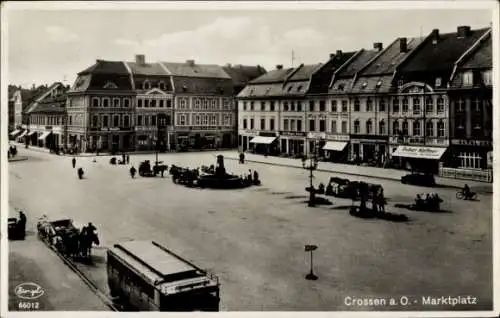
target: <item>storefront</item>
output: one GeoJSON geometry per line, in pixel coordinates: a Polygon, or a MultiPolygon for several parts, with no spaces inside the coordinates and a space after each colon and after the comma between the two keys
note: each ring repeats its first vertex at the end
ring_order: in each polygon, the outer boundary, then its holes
{"type": "Polygon", "coordinates": [[[290,156],[297,156],[305,154],[304,150],[306,138],[306,132],[300,132],[280,131],[280,154],[286,154],[290,156]]]}
{"type": "Polygon", "coordinates": [[[326,143],[326,133],[322,132],[319,133],[315,132],[309,132],[307,135],[307,149],[309,154],[316,153],[320,151],[326,143]]]}
{"type": "Polygon", "coordinates": [[[326,161],[333,162],[346,162],[348,156],[347,149],[348,142],[346,141],[326,141],[325,145],[322,147],[323,155],[326,161]]]}
{"type": "Polygon", "coordinates": [[[389,138],[388,136],[366,135],[352,135],[350,141],[351,146],[350,153],[351,160],[356,162],[360,162],[373,163],[380,166],[384,165],[385,161],[387,160],[388,154],[388,146],[389,138]]]}
{"type": "Polygon", "coordinates": [[[491,141],[484,140],[462,139],[451,139],[450,156],[450,164],[446,165],[456,168],[471,169],[488,169],[488,162],[492,152],[493,146],[491,141]]]}
{"type": "Polygon", "coordinates": [[[439,173],[439,163],[444,153],[446,152],[447,148],[429,147],[421,146],[423,147],[411,146],[398,146],[394,152],[392,153],[392,157],[398,157],[400,161],[401,167],[403,167],[407,170],[435,173],[439,173]]]}
{"type": "Polygon", "coordinates": [[[268,155],[275,155],[279,153],[278,144],[277,142],[278,138],[274,133],[260,133],[259,136],[253,137],[250,141],[250,148],[254,153],[268,155]]]}
{"type": "Polygon", "coordinates": [[[251,130],[246,129],[248,130],[240,130],[238,136],[238,147],[239,151],[246,151],[250,149],[250,140],[256,136],[257,134],[251,130]]]}

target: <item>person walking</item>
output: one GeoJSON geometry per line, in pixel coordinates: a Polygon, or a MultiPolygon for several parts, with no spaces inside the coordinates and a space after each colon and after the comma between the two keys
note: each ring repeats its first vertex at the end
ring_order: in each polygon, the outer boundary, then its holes
{"type": "Polygon", "coordinates": [[[131,178],[135,178],[136,170],[134,166],[132,166],[129,171],[130,171],[131,178]]]}
{"type": "Polygon", "coordinates": [[[76,159],[77,158],[73,157],[72,162],[72,167],[75,168],[76,166],[76,159]]]}
{"type": "Polygon", "coordinates": [[[27,220],[26,216],[21,210],[19,213],[19,219],[17,223],[18,229],[20,231],[20,235],[23,240],[25,237],[26,224],[27,220]]]}
{"type": "Polygon", "coordinates": [[[126,157],[126,163],[129,164],[130,160],[130,155],[127,154],[126,157]]]}

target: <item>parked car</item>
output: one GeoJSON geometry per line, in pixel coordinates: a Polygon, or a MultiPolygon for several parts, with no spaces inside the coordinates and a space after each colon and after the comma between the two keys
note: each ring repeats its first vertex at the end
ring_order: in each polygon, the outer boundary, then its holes
{"type": "Polygon", "coordinates": [[[436,182],[433,174],[429,173],[417,172],[413,172],[411,173],[401,177],[401,183],[406,184],[425,186],[431,187],[436,186],[436,182]]]}

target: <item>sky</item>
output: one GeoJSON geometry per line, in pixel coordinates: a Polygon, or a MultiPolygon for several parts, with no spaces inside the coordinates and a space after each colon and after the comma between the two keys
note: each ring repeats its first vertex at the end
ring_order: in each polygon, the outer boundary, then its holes
{"type": "Polygon", "coordinates": [[[398,37],[426,35],[434,29],[439,29],[441,33],[454,32],[459,25],[468,25],[474,28],[489,27],[492,20],[492,10],[452,10],[448,9],[396,10],[347,10],[311,9],[291,10],[284,6],[278,9],[264,10],[263,4],[249,10],[184,10],[180,9],[124,10],[9,10],[7,14],[8,83],[25,87],[61,81],[71,85],[79,72],[94,64],[97,59],[124,61],[133,61],[135,54],[144,54],[148,62],[160,61],[181,62],[192,59],[201,64],[230,64],[259,65],[271,71],[278,63],[287,67],[292,65],[292,50],[296,67],[299,63],[313,64],[327,61],[330,53],[338,50],[347,51],[372,48],[374,42],[382,42],[385,48],[398,37]]]}

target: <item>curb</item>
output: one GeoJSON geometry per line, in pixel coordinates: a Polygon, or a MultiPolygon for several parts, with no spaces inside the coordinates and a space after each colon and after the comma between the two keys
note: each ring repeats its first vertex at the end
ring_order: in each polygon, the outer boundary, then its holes
{"type": "Polygon", "coordinates": [[[28,157],[18,157],[15,159],[8,159],[8,162],[11,162],[24,161],[28,160],[28,157]]]}
{"type": "MultiPolygon", "coordinates": [[[[349,172],[337,171],[326,169],[316,169],[316,171],[322,172],[333,173],[337,173],[354,176],[363,177],[367,177],[372,178],[392,181],[396,181],[400,182],[400,179],[393,178],[380,176],[374,176],[363,174],[349,172]]],[[[245,162],[249,162],[270,165],[277,166],[294,168],[299,169],[304,169],[301,167],[295,166],[295,165],[279,163],[274,163],[245,159],[245,162]]],[[[462,189],[462,187],[451,185],[440,185],[449,188],[462,189]]],[[[239,159],[231,157],[225,157],[225,159],[234,160],[239,160],[239,159]]]]}

